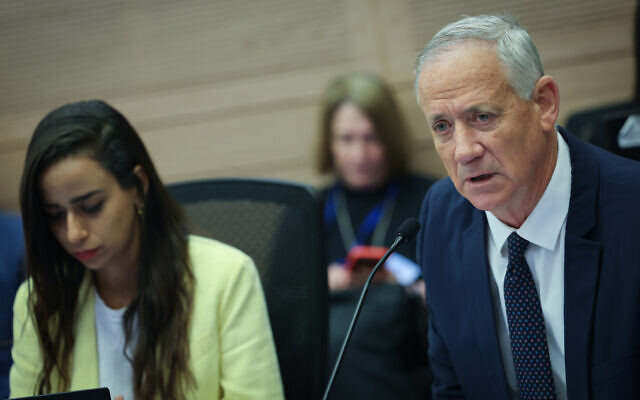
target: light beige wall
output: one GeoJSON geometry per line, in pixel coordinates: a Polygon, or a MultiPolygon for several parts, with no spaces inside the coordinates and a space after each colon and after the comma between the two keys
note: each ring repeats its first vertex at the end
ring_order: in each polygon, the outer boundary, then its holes
{"type": "Polygon", "coordinates": [[[55,106],[80,99],[103,98],[121,110],[140,132],[166,182],[218,176],[256,176],[282,178],[318,184],[322,179],[313,171],[312,156],[319,95],[329,79],[344,71],[365,70],[379,73],[392,84],[412,130],[415,169],[437,175],[443,174],[412,92],[413,63],[422,46],[440,28],[460,15],[510,10],[530,32],[542,57],[547,72],[559,79],[561,91],[561,123],[574,110],[630,98],[633,82],[632,24],[635,2],[631,0],[520,0],[516,1],[412,0],[329,0],[321,1],[275,0],[158,1],[11,0],[0,2],[0,207],[17,209],[18,184],[28,139],[39,119],[55,106]]]}

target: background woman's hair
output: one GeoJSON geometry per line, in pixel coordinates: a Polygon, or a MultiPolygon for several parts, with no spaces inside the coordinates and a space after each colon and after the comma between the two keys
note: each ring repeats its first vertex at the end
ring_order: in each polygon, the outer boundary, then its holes
{"type": "Polygon", "coordinates": [[[137,296],[127,309],[124,318],[127,344],[132,336],[134,317],[137,313],[137,344],[132,358],[134,394],[137,399],[163,398],[168,399],[182,399],[195,380],[189,367],[189,326],[194,278],[189,264],[187,231],[182,210],[163,185],[141,139],[123,115],[101,100],[68,104],[49,113],[37,126],[28,148],[20,190],[20,200],[25,236],[27,272],[32,281],[29,303],[34,316],[43,357],[43,365],[39,375],[36,390],[39,394],[68,389],[70,385],[70,358],[75,342],[75,323],[79,291],[87,268],[66,252],[47,227],[39,182],[43,172],[57,162],[69,156],[84,155],[91,157],[112,174],[122,189],[136,188],[143,202],[143,213],[140,218],[141,232],[137,279],[137,296]],[[139,164],[148,176],[148,191],[144,193],[142,184],[132,170],[139,164]],[[59,387],[52,388],[52,373],[59,376],[59,387]]]}
{"type": "Polygon", "coordinates": [[[380,139],[385,148],[390,176],[402,175],[408,171],[410,159],[409,144],[409,137],[405,122],[389,88],[379,77],[368,73],[357,72],[340,76],[331,82],[324,93],[321,103],[322,107],[320,120],[319,137],[316,158],[318,172],[324,173],[334,171],[334,164],[331,152],[331,125],[334,113],[342,104],[351,103],[355,105],[371,120],[380,139]]]}

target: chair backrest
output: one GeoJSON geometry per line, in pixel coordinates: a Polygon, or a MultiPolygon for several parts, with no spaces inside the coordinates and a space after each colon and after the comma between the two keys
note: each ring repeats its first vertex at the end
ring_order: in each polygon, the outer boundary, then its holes
{"type": "Polygon", "coordinates": [[[328,303],[327,281],[321,218],[321,201],[316,191],[308,185],[262,179],[215,179],[169,185],[169,190],[182,205],[195,233],[211,237],[240,249],[253,258],[258,269],[264,290],[285,391],[286,399],[312,399],[321,397],[326,375],[328,303]]]}

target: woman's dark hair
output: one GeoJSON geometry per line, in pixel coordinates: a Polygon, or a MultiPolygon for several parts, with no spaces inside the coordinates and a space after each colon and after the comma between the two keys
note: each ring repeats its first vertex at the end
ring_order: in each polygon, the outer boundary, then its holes
{"type": "Polygon", "coordinates": [[[35,391],[40,394],[58,390],[68,390],[70,385],[70,356],[74,348],[75,336],[74,328],[80,287],[87,269],[66,252],[47,227],[39,181],[47,168],[69,156],[84,155],[91,157],[114,176],[122,189],[136,188],[143,203],[143,212],[140,217],[141,231],[135,299],[125,311],[124,320],[127,344],[132,337],[134,317],[137,313],[137,344],[132,357],[134,394],[136,399],[182,399],[190,386],[196,384],[189,366],[189,345],[188,338],[194,280],[189,261],[187,230],[182,210],[163,185],[139,136],[122,114],[104,102],[95,100],[68,104],[52,111],[38,124],[29,144],[20,189],[20,200],[25,236],[27,273],[32,283],[29,302],[34,318],[43,358],[43,363],[35,391]],[[145,195],[141,182],[133,171],[139,164],[148,177],[148,188],[145,195]],[[59,376],[59,387],[52,388],[52,373],[59,376]]]}
{"type": "Polygon", "coordinates": [[[379,77],[368,73],[356,72],[336,77],[328,86],[321,101],[321,111],[318,144],[316,154],[316,162],[318,171],[324,173],[334,171],[334,163],[331,151],[331,125],[334,114],[339,107],[347,102],[355,105],[371,120],[382,143],[385,147],[390,176],[402,175],[407,172],[410,160],[409,139],[404,120],[389,88],[379,77]]]}

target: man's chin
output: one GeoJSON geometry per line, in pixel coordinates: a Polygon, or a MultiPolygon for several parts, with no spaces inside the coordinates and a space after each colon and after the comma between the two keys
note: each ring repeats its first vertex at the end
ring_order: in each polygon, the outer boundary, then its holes
{"type": "Polygon", "coordinates": [[[505,202],[501,197],[494,195],[477,195],[475,196],[464,196],[475,208],[479,210],[493,212],[491,211],[496,210],[503,206],[505,202]]]}

